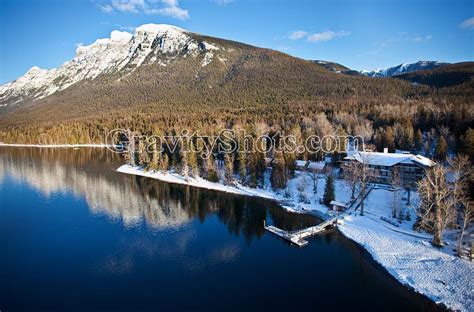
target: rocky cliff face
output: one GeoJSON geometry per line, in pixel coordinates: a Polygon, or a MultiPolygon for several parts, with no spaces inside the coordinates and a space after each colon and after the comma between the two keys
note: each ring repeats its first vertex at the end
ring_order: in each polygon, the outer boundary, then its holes
{"type": "Polygon", "coordinates": [[[197,35],[175,26],[166,25],[146,24],[137,28],[133,34],[113,30],[109,38],[99,39],[90,45],[78,47],[74,58],[70,61],[65,62],[62,66],[48,70],[33,67],[23,76],[0,87],[0,109],[5,108],[40,99],[59,91],[63,90],[80,81],[96,78],[100,75],[120,72],[125,76],[144,64],[156,63],[165,67],[177,57],[202,57],[202,66],[208,65],[213,59],[215,51],[220,49],[217,45],[199,39],[197,35]]]}

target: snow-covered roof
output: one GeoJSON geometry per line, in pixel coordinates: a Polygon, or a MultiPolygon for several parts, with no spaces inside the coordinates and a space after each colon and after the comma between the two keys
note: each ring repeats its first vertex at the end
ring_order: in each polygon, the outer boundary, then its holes
{"type": "Polygon", "coordinates": [[[314,170],[323,170],[326,164],[324,161],[316,161],[318,162],[301,160],[296,160],[296,166],[300,168],[307,167],[307,169],[314,170]]]}
{"type": "Polygon", "coordinates": [[[404,153],[391,153],[369,152],[358,152],[346,157],[345,160],[353,160],[370,165],[379,166],[385,166],[390,167],[400,163],[409,164],[417,163],[423,166],[428,167],[434,166],[437,163],[423,156],[404,153]]]}
{"type": "Polygon", "coordinates": [[[412,156],[411,160],[420,164],[424,166],[431,167],[437,164],[433,161],[425,157],[420,155],[417,155],[413,157],[412,156]]]}
{"type": "Polygon", "coordinates": [[[326,164],[324,161],[320,161],[316,162],[310,162],[308,166],[308,169],[315,170],[320,170],[324,169],[324,168],[326,164]]]}
{"type": "Polygon", "coordinates": [[[306,161],[304,160],[296,160],[296,165],[299,167],[304,167],[306,165],[306,161]]]}
{"type": "Polygon", "coordinates": [[[347,205],[344,203],[333,200],[330,202],[330,205],[342,207],[346,207],[347,205]]]}

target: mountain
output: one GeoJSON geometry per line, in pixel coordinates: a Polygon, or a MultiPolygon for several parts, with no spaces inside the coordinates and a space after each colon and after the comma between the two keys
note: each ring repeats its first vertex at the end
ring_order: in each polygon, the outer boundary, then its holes
{"type": "Polygon", "coordinates": [[[78,47],[74,58],[58,68],[47,70],[34,66],[23,76],[10,83],[0,86],[0,108],[10,108],[15,105],[40,99],[65,89],[78,82],[86,80],[92,80],[102,75],[108,75],[120,72],[122,78],[143,65],[155,63],[164,67],[178,55],[185,57],[201,57],[201,66],[205,66],[213,60],[214,51],[219,48],[204,40],[197,40],[189,33],[178,27],[167,25],[146,24],[137,28],[134,35],[126,32],[112,31],[110,38],[98,39],[92,45],[78,47]]]}
{"type": "Polygon", "coordinates": [[[406,80],[416,84],[423,84],[435,88],[445,88],[470,83],[472,84],[474,79],[474,62],[463,62],[461,63],[451,64],[427,70],[422,70],[414,72],[397,75],[396,78],[406,80]]]}
{"type": "Polygon", "coordinates": [[[415,63],[401,64],[400,65],[383,69],[378,69],[371,71],[364,70],[360,72],[365,76],[372,77],[391,77],[403,74],[408,73],[414,72],[422,70],[428,70],[444,66],[448,64],[448,63],[439,62],[435,61],[420,61],[415,63]]]}
{"type": "Polygon", "coordinates": [[[190,32],[174,26],[149,24],[138,27],[134,34],[114,31],[109,38],[96,40],[92,45],[77,48],[77,55],[57,69],[45,70],[34,68],[18,79],[0,87],[0,128],[39,124],[54,124],[68,120],[83,120],[89,118],[109,118],[153,111],[160,112],[171,109],[178,109],[201,114],[208,108],[234,110],[260,109],[268,111],[291,104],[298,105],[309,102],[318,103],[325,99],[332,101],[353,98],[373,98],[382,94],[397,101],[416,92],[410,83],[402,81],[377,80],[366,77],[353,77],[332,72],[320,64],[304,60],[276,51],[252,46],[234,41],[210,37],[190,32]]]}
{"type": "Polygon", "coordinates": [[[339,73],[347,71],[351,70],[349,68],[337,63],[328,61],[318,60],[314,60],[313,62],[318,64],[334,72],[339,73]]]}
{"type": "Polygon", "coordinates": [[[29,143],[101,143],[109,129],[127,128],[140,133],[177,133],[183,130],[194,129],[203,133],[213,133],[221,129],[237,127],[256,133],[301,131],[305,133],[363,133],[369,139],[387,127],[413,124],[411,130],[420,128],[429,132],[432,126],[446,125],[459,136],[472,124],[471,112],[474,95],[472,82],[434,91],[430,86],[401,79],[375,79],[370,77],[346,75],[346,68],[336,63],[307,61],[278,51],[252,46],[244,43],[197,34],[174,26],[149,24],[138,27],[133,34],[114,31],[109,38],[96,40],[93,44],[78,48],[75,57],[58,68],[45,70],[34,67],[22,77],[0,87],[0,142],[29,143]],[[446,122],[456,118],[456,128],[446,122]],[[443,111],[432,117],[429,111],[443,111]],[[415,115],[420,111],[426,111],[422,116],[415,115]],[[462,118],[456,116],[450,117],[454,111],[462,118]]]}
{"type": "Polygon", "coordinates": [[[314,60],[313,62],[320,65],[325,68],[336,73],[341,73],[349,75],[353,75],[357,76],[362,74],[361,73],[357,71],[351,69],[345,66],[338,63],[328,61],[318,60],[314,60]]]}

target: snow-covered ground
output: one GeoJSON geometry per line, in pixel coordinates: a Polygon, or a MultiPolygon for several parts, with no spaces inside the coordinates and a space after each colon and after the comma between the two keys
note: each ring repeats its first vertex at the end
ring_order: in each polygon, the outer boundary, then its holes
{"type": "MultiPolygon", "coordinates": [[[[380,217],[391,219],[392,214],[393,192],[386,187],[375,186],[369,194],[365,202],[365,216],[360,216],[358,212],[352,212],[346,215],[338,228],[342,234],[364,247],[380,265],[386,268],[388,272],[403,284],[428,297],[437,303],[441,303],[452,309],[472,312],[474,287],[474,264],[466,260],[462,260],[452,254],[453,243],[442,249],[436,249],[430,243],[431,237],[427,234],[413,231],[412,227],[416,217],[415,212],[411,206],[406,206],[403,191],[396,197],[396,201],[403,210],[411,216],[410,220],[403,220],[398,227],[380,219],[380,217]]],[[[328,213],[327,207],[319,203],[324,193],[326,180],[324,175],[317,175],[317,183],[315,188],[315,179],[311,174],[297,171],[294,178],[289,181],[287,189],[274,191],[270,188],[269,172],[266,173],[264,187],[257,189],[243,186],[238,183],[231,185],[210,182],[201,178],[185,178],[178,173],[146,172],[139,167],[132,167],[128,165],[123,165],[116,170],[123,173],[143,176],[167,182],[183,184],[237,194],[260,197],[278,201],[286,209],[297,212],[306,212],[311,211],[324,214],[328,213]]],[[[343,180],[335,180],[336,201],[349,203],[352,191],[343,180]]],[[[411,198],[412,205],[417,203],[417,194],[413,192],[411,198]]],[[[393,221],[398,223],[397,219],[393,221]]]]}
{"type": "Polygon", "coordinates": [[[473,298],[474,263],[459,258],[431,246],[428,239],[414,237],[398,232],[393,231],[374,219],[353,214],[345,217],[343,224],[338,226],[339,230],[347,237],[353,240],[365,248],[372,256],[382,266],[401,283],[409,286],[418,292],[425,295],[437,303],[442,303],[451,309],[466,311],[470,311],[474,305],[473,298]]]}
{"type": "MultiPolygon", "coordinates": [[[[309,211],[318,212],[320,215],[328,212],[327,207],[319,202],[323,195],[325,186],[325,175],[317,175],[317,192],[314,191],[314,182],[312,174],[296,171],[295,178],[289,180],[287,189],[274,191],[271,187],[269,170],[265,173],[264,184],[263,188],[254,188],[248,187],[236,182],[232,185],[226,185],[209,181],[199,177],[194,178],[189,176],[186,180],[181,174],[173,172],[162,173],[164,172],[145,171],[139,167],[133,167],[129,165],[122,165],[117,170],[118,172],[142,176],[157,179],[165,182],[181,184],[242,195],[259,197],[278,201],[283,208],[296,212],[302,212],[309,211]]],[[[349,199],[351,193],[349,188],[342,180],[335,180],[335,186],[342,199],[349,199]]],[[[338,196],[335,200],[339,200],[338,196]]]]}

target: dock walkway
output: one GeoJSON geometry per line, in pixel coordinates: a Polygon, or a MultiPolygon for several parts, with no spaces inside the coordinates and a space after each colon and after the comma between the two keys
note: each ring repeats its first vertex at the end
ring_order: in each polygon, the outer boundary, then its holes
{"type": "Polygon", "coordinates": [[[308,242],[305,238],[315,235],[326,230],[326,227],[337,222],[337,215],[317,225],[303,229],[295,231],[287,231],[276,227],[272,225],[266,226],[264,223],[264,228],[271,233],[298,246],[302,247],[308,244],[308,242]]]}

